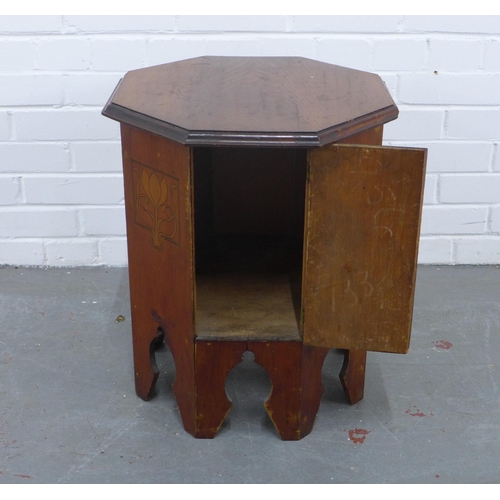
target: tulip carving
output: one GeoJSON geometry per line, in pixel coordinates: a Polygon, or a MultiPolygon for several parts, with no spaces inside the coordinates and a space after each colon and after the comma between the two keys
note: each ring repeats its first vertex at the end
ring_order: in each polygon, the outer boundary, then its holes
{"type": "Polygon", "coordinates": [[[151,230],[152,238],[152,243],[154,247],[161,250],[163,246],[163,239],[174,240],[177,232],[177,223],[173,200],[174,195],[173,191],[177,189],[176,183],[168,183],[166,177],[159,178],[157,174],[143,169],[140,180],[137,184],[136,203],[136,213],[139,223],[145,227],[151,230]]]}

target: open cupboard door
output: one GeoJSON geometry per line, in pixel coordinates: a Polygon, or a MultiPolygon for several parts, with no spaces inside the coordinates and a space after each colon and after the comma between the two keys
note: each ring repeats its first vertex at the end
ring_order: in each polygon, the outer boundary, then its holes
{"type": "Polygon", "coordinates": [[[403,353],[408,351],[410,339],[426,158],[426,149],[349,145],[332,145],[308,150],[308,171],[302,301],[302,329],[304,344],[321,347],[403,353]]]}

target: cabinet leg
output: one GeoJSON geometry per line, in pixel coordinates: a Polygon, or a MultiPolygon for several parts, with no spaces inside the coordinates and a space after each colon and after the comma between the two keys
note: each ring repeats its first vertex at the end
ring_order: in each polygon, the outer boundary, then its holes
{"type": "Polygon", "coordinates": [[[149,400],[153,397],[155,385],[158,378],[159,371],[155,359],[155,351],[162,344],[164,337],[164,332],[154,324],[141,325],[140,329],[135,326],[133,335],[134,369],[136,394],[145,401],[149,400]]]}
{"type": "Polygon", "coordinates": [[[329,351],[329,348],[322,348],[307,346],[303,346],[302,363],[302,399],[301,403],[302,437],[310,433],[312,430],[316,415],[318,411],[324,390],[321,379],[322,369],[325,359],[329,351]]]}
{"type": "Polygon", "coordinates": [[[193,435],[197,438],[213,438],[221,426],[231,407],[232,403],[228,397],[225,388],[225,384],[228,373],[242,360],[242,356],[246,349],[246,342],[202,341],[195,341],[195,378],[196,404],[195,431],[193,435]]]}
{"type": "Polygon", "coordinates": [[[137,307],[132,319],[134,365],[136,392],[139,397],[145,401],[149,401],[154,395],[154,389],[159,375],[159,371],[156,363],[155,352],[164,340],[168,344],[175,367],[175,379],[173,385],[173,389],[184,426],[186,431],[194,435],[195,431],[195,405],[194,398],[195,394],[194,369],[194,342],[188,339],[182,339],[182,331],[178,326],[175,331],[155,309],[148,319],[146,305],[141,307],[137,307]]]}
{"type": "Polygon", "coordinates": [[[339,376],[343,389],[350,404],[354,404],[360,401],[364,397],[365,374],[367,351],[361,350],[345,350],[344,362],[339,376]]]}
{"type": "Polygon", "coordinates": [[[311,432],[323,391],[321,380],[321,371],[328,349],[309,347],[304,347],[301,342],[248,342],[248,349],[254,353],[256,362],[266,370],[270,377],[272,385],[272,393],[264,405],[282,440],[299,440],[311,432]]]}
{"type": "MultiPolygon", "coordinates": [[[[248,350],[254,353],[256,362],[266,370],[271,380],[272,388],[271,395],[265,403],[265,407],[281,439],[286,440],[299,440],[311,432],[323,392],[321,377],[322,366],[329,349],[305,346],[300,342],[195,341],[194,429],[188,425],[189,417],[183,419],[186,430],[197,438],[211,438],[215,436],[231,408],[232,404],[226,393],[225,386],[227,375],[242,359],[243,353],[248,350]]],[[[188,416],[189,412],[183,412],[188,416]]]]}

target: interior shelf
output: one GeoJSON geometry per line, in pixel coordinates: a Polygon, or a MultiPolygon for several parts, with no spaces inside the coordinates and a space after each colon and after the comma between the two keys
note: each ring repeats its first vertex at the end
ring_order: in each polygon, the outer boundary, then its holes
{"type": "Polygon", "coordinates": [[[196,320],[197,338],[205,340],[267,340],[300,341],[299,320],[294,304],[293,287],[289,275],[276,273],[213,273],[197,276],[197,311],[196,320]]]}

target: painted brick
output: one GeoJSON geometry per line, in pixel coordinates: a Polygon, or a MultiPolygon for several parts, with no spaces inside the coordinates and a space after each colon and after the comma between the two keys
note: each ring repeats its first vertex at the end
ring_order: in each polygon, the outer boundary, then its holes
{"type": "Polygon", "coordinates": [[[321,38],[317,40],[317,59],[329,63],[356,69],[367,71],[370,66],[371,52],[370,45],[366,40],[337,38],[321,38]]]}
{"type": "Polygon", "coordinates": [[[485,49],[484,70],[489,71],[500,71],[500,39],[486,41],[485,45],[485,49]]]}
{"type": "Polygon", "coordinates": [[[265,36],[259,43],[259,55],[268,56],[292,56],[313,58],[315,53],[315,47],[314,40],[306,37],[273,37],[265,36]]]}
{"type": "Polygon", "coordinates": [[[396,94],[397,90],[398,78],[395,74],[389,73],[379,73],[379,75],[386,86],[392,97],[395,102],[397,102],[397,98],[396,94]]]}
{"type": "Polygon", "coordinates": [[[267,35],[263,37],[256,38],[249,35],[239,36],[235,35],[229,44],[227,40],[227,35],[223,35],[215,34],[206,39],[201,38],[195,39],[186,39],[185,41],[188,45],[188,50],[193,51],[191,57],[195,57],[201,55],[246,56],[289,56],[315,58],[315,41],[309,37],[285,36],[276,36],[267,35]]]}
{"type": "Polygon", "coordinates": [[[37,50],[38,69],[59,71],[70,70],[85,70],[89,68],[90,52],[89,44],[88,40],[81,38],[74,39],[71,36],[57,37],[40,40],[37,50]]]}
{"type": "Polygon", "coordinates": [[[86,73],[75,73],[71,74],[66,77],[66,95],[65,104],[88,105],[96,105],[103,106],[107,101],[121,78],[120,74],[110,74],[86,73]]]}
{"type": "Polygon", "coordinates": [[[496,206],[492,208],[491,213],[491,232],[496,233],[500,233],[500,206],[496,206]]]}
{"type": "Polygon", "coordinates": [[[83,239],[76,240],[71,239],[45,243],[45,247],[47,262],[48,266],[61,267],[77,266],[84,262],[88,265],[94,265],[97,261],[97,249],[96,244],[93,240],[83,239]]]}
{"type": "MultiPolygon", "coordinates": [[[[437,142],[433,143],[425,142],[411,144],[412,147],[428,148],[427,163],[427,172],[475,172],[488,171],[491,160],[493,147],[492,143],[462,143],[458,142],[437,142]]],[[[403,146],[408,144],[399,144],[393,140],[394,145],[399,145],[403,146]]]]}
{"type": "Polygon", "coordinates": [[[9,118],[8,113],[4,111],[0,111],[0,140],[8,140],[10,135],[10,129],[9,118]]]}
{"type": "MultiPolygon", "coordinates": [[[[250,36],[235,36],[228,44],[227,35],[212,35],[208,40],[198,43],[205,55],[243,56],[252,56],[261,55],[263,50],[263,41],[250,36]]],[[[193,49],[196,49],[196,44],[193,44],[193,49]]]]}
{"type": "Polygon", "coordinates": [[[80,172],[118,172],[122,170],[121,142],[76,142],[71,144],[70,148],[74,161],[75,171],[80,172]]]}
{"type": "Polygon", "coordinates": [[[28,177],[24,179],[27,204],[65,204],[69,205],[78,204],[86,205],[99,204],[113,204],[120,203],[123,199],[123,182],[121,176],[91,177],[74,174],[68,176],[60,176],[42,177],[38,176],[28,177]]]}
{"type": "Polygon", "coordinates": [[[252,16],[30,16],[0,17],[0,89],[0,170],[0,225],[0,253],[4,247],[9,263],[33,265],[126,265],[126,252],[119,124],[101,116],[101,108],[126,70],[204,55],[289,55],[315,58],[323,61],[379,73],[400,108],[400,118],[385,127],[385,143],[429,148],[423,224],[419,258],[420,264],[499,263],[494,248],[500,236],[500,202],[496,196],[500,174],[500,35],[499,17],[414,16],[252,16]],[[50,244],[50,262],[44,262],[43,243],[50,244]]]}
{"type": "Polygon", "coordinates": [[[112,238],[107,238],[99,241],[99,246],[100,264],[108,266],[118,266],[122,267],[127,266],[128,262],[127,257],[127,243],[125,238],[118,239],[112,238]]]}
{"type": "Polygon", "coordinates": [[[65,144],[37,143],[0,143],[0,171],[5,172],[21,172],[25,173],[34,172],[61,172],[68,171],[70,166],[69,157],[69,150],[65,144]]]}
{"type": "Polygon", "coordinates": [[[438,175],[432,175],[427,174],[425,179],[424,198],[424,204],[433,204],[437,203],[437,195],[438,175]]]}
{"type": "Polygon", "coordinates": [[[500,203],[500,174],[469,174],[461,175],[445,174],[441,176],[440,193],[440,201],[443,203],[500,203]]]}
{"type": "Polygon", "coordinates": [[[400,76],[400,87],[399,96],[400,102],[418,104],[424,103],[429,104],[484,105],[495,105],[500,104],[500,74],[439,74],[428,73],[424,74],[404,74],[400,76]]]}
{"type": "Polygon", "coordinates": [[[500,109],[450,109],[447,113],[446,137],[451,139],[478,140],[500,140],[500,109]]]}
{"type": "Polygon", "coordinates": [[[433,205],[435,206],[424,206],[423,210],[421,231],[422,235],[480,234],[485,232],[488,216],[488,207],[462,207],[460,206],[448,207],[433,205]]]}
{"type": "Polygon", "coordinates": [[[30,40],[20,40],[4,39],[0,41],[0,71],[5,71],[10,72],[20,70],[26,71],[35,68],[35,44],[30,40]]]}
{"type": "Polygon", "coordinates": [[[452,258],[452,242],[451,238],[423,237],[420,240],[419,244],[418,263],[421,264],[451,264],[452,258]]]}
{"type": "Polygon", "coordinates": [[[76,216],[75,212],[63,208],[55,210],[36,207],[23,207],[14,209],[2,210],[0,217],[0,237],[6,237],[10,238],[21,237],[28,237],[32,238],[76,236],[78,232],[76,216]]]}
{"type": "Polygon", "coordinates": [[[119,127],[118,123],[102,116],[100,109],[91,110],[85,109],[68,109],[21,110],[12,112],[16,136],[17,140],[34,141],[42,140],[60,141],[76,139],[81,140],[98,139],[96,140],[119,139],[119,127]]]}
{"type": "Polygon", "coordinates": [[[429,49],[428,70],[442,72],[440,71],[461,72],[474,71],[480,68],[483,44],[480,40],[442,39],[431,39],[429,42],[429,49]]]}
{"type": "MultiPolygon", "coordinates": [[[[168,38],[152,39],[148,44],[148,51],[149,65],[156,65],[206,55],[206,50],[207,40],[202,37],[173,36],[168,38]]],[[[231,44],[226,39],[226,44],[231,44]]]]}
{"type": "Polygon", "coordinates": [[[375,71],[383,70],[402,71],[418,71],[424,69],[426,57],[427,45],[425,40],[408,40],[401,38],[399,39],[375,40],[373,44],[374,48],[373,67],[375,71]]]}
{"type": "Polygon", "coordinates": [[[94,70],[117,71],[127,71],[144,67],[147,53],[146,48],[146,42],[145,38],[135,37],[131,39],[95,39],[90,42],[90,49],[91,65],[94,70]]]}
{"type": "Polygon", "coordinates": [[[358,15],[324,16],[312,15],[310,16],[293,16],[292,21],[294,31],[305,32],[320,32],[343,33],[391,33],[397,31],[401,16],[382,16],[358,15]]]}
{"type": "Polygon", "coordinates": [[[155,33],[168,32],[174,30],[174,16],[132,15],[68,15],[63,17],[66,28],[77,33],[137,33],[141,32],[146,33],[155,33]]]}
{"type": "Polygon", "coordinates": [[[384,126],[384,136],[385,140],[396,140],[417,141],[427,139],[431,140],[440,138],[442,133],[442,128],[444,120],[444,111],[436,110],[415,110],[406,108],[400,109],[400,113],[398,119],[389,123],[384,126]]]}
{"type": "Polygon", "coordinates": [[[0,264],[27,266],[41,266],[45,264],[44,249],[42,241],[36,240],[0,240],[0,264]]]}
{"type": "Polygon", "coordinates": [[[286,30],[286,20],[285,16],[279,16],[235,15],[213,16],[199,15],[191,16],[179,16],[176,20],[176,26],[179,31],[196,32],[238,32],[253,31],[260,32],[279,31],[281,32],[286,30]]]}
{"type": "Polygon", "coordinates": [[[405,16],[404,21],[405,31],[410,32],[432,32],[455,33],[470,33],[474,34],[481,33],[500,33],[500,16],[469,15],[465,16],[455,15],[417,15],[415,16],[405,16]]]}
{"type": "Polygon", "coordinates": [[[84,235],[93,236],[97,235],[102,236],[110,235],[117,236],[126,236],[125,206],[121,206],[119,207],[86,208],[80,210],[80,218],[84,235]]]}
{"type": "Polygon", "coordinates": [[[459,238],[456,242],[456,255],[455,260],[457,264],[466,264],[479,265],[496,264],[500,264],[500,236],[489,236],[491,237],[473,238],[459,238]]]}
{"type": "Polygon", "coordinates": [[[0,177],[0,205],[13,205],[19,203],[19,178],[14,178],[0,177]]]}
{"type": "Polygon", "coordinates": [[[2,90],[0,93],[0,106],[20,106],[28,104],[31,105],[60,105],[63,101],[63,85],[64,79],[62,75],[33,74],[27,75],[4,75],[0,74],[0,87],[2,90]]]}
{"type": "Polygon", "coordinates": [[[54,15],[11,15],[13,16],[2,15],[0,18],[0,34],[30,34],[57,33],[62,31],[62,17],[54,15]]]}

